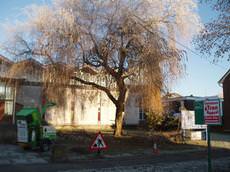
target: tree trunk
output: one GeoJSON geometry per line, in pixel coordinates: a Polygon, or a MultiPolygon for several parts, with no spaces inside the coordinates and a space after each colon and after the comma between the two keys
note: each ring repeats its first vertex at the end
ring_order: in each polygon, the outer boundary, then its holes
{"type": "Polygon", "coordinates": [[[123,116],[124,110],[124,106],[126,98],[126,92],[127,90],[125,86],[124,80],[119,80],[118,82],[119,94],[116,105],[116,114],[115,125],[114,136],[116,137],[120,137],[122,134],[123,116]]]}
{"type": "Polygon", "coordinates": [[[116,137],[120,137],[122,134],[123,117],[123,113],[124,111],[123,109],[125,108],[120,107],[118,108],[117,106],[116,110],[116,114],[115,125],[114,136],[116,137]]]}

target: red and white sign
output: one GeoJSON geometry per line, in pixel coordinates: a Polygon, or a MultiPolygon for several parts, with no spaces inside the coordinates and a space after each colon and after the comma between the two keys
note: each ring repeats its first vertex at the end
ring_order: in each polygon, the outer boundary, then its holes
{"type": "Polygon", "coordinates": [[[220,101],[218,100],[206,100],[204,103],[204,118],[205,124],[221,124],[221,113],[222,109],[220,105],[220,101]]]}
{"type": "Polygon", "coordinates": [[[99,150],[108,149],[108,147],[104,139],[103,135],[99,132],[93,142],[90,147],[90,150],[94,151],[95,150],[99,150]]]}

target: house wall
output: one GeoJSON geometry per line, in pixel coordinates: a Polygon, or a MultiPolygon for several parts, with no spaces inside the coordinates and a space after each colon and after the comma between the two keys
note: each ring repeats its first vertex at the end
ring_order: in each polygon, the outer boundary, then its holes
{"type": "MultiPolygon", "coordinates": [[[[53,107],[48,111],[46,116],[47,120],[53,124],[58,125],[98,125],[98,108],[101,107],[101,125],[113,125],[115,122],[115,115],[116,109],[114,104],[110,100],[105,93],[97,90],[81,89],[75,89],[67,88],[63,95],[64,103],[61,105],[53,107]]],[[[13,77],[24,79],[23,83],[17,86],[16,93],[16,104],[21,107],[40,107],[42,103],[42,86],[38,84],[42,79],[42,66],[34,60],[30,59],[29,60],[20,62],[26,66],[25,70],[20,71],[13,77]]],[[[139,124],[139,109],[137,104],[135,95],[130,95],[128,99],[125,109],[124,120],[125,124],[130,124],[134,125],[139,124]]],[[[0,59],[0,77],[7,77],[9,67],[12,65],[10,62],[0,59]]],[[[13,105],[12,107],[12,113],[13,111],[13,105]]]]}
{"type": "Polygon", "coordinates": [[[137,100],[138,99],[138,95],[136,94],[132,94],[128,96],[127,102],[125,107],[124,122],[125,124],[130,125],[135,125],[139,124],[140,119],[139,118],[139,104],[137,100]]]}
{"type": "Polygon", "coordinates": [[[0,59],[0,77],[7,77],[7,72],[11,65],[9,63],[5,62],[4,61],[0,59]]]}
{"type": "Polygon", "coordinates": [[[223,126],[225,131],[230,131],[230,75],[229,75],[224,79],[223,86],[224,102],[224,113],[223,126]]]}
{"type": "Polygon", "coordinates": [[[115,114],[115,108],[114,104],[110,101],[104,93],[96,90],[74,89],[68,88],[63,96],[63,98],[67,101],[63,104],[55,107],[50,108],[46,115],[46,120],[55,125],[97,125],[98,123],[98,109],[101,103],[101,125],[110,125],[114,124],[115,114]]]}
{"type": "MultiPolygon", "coordinates": [[[[63,94],[63,100],[64,98],[63,104],[52,107],[47,111],[46,116],[47,121],[54,125],[98,125],[98,108],[101,107],[101,122],[100,120],[101,125],[113,125],[115,122],[115,115],[116,109],[114,104],[110,100],[105,93],[97,90],[89,89],[70,88],[66,88],[66,90],[63,94]]],[[[23,105],[28,107],[32,107],[41,105],[42,97],[41,98],[42,92],[42,86],[23,85],[17,88],[17,97],[16,102],[23,105]]],[[[139,110],[138,105],[136,100],[137,96],[136,95],[132,95],[128,97],[127,102],[125,109],[124,120],[125,124],[134,125],[139,124],[139,110]]]]}
{"type": "Polygon", "coordinates": [[[41,86],[27,85],[21,85],[17,87],[16,103],[29,107],[32,107],[41,105],[41,98],[42,92],[42,88],[41,86]]]}

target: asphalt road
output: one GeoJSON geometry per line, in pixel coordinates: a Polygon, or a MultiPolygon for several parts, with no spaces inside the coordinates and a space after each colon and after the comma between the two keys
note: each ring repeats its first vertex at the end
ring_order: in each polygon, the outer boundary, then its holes
{"type": "MultiPolygon", "coordinates": [[[[71,162],[65,163],[56,163],[40,164],[12,165],[1,165],[0,168],[0,172],[53,172],[70,170],[75,169],[73,170],[79,171],[87,169],[93,169],[110,168],[122,166],[128,166],[126,167],[141,165],[152,164],[150,165],[163,163],[170,164],[181,162],[185,162],[195,160],[206,160],[207,158],[207,152],[205,151],[197,151],[199,152],[176,153],[172,154],[152,155],[143,155],[126,157],[110,158],[94,158],[86,160],[79,160],[69,163],[71,162]]],[[[223,158],[230,157],[230,150],[226,149],[217,149],[212,151],[212,159],[214,160],[219,158],[223,158]]]]}

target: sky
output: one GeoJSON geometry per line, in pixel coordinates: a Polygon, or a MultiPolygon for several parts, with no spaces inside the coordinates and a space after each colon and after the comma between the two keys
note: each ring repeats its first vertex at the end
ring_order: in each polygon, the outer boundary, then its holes
{"type": "MultiPolygon", "coordinates": [[[[188,45],[189,49],[185,49],[187,52],[186,70],[184,75],[179,79],[175,81],[171,89],[171,92],[175,92],[180,94],[184,96],[192,95],[197,96],[209,96],[218,95],[222,93],[222,87],[217,84],[220,79],[227,71],[230,67],[230,62],[225,61],[221,61],[214,65],[210,62],[213,56],[209,57],[206,55],[199,54],[195,49],[192,44],[188,45]]],[[[16,21],[21,19],[20,17],[21,11],[25,6],[35,4],[43,4],[49,2],[49,0],[0,0],[0,43],[8,39],[5,36],[4,30],[1,24],[8,22],[12,23],[16,21]]],[[[199,4],[198,8],[198,12],[200,16],[203,23],[205,23],[216,17],[218,15],[206,4],[199,4]]],[[[0,53],[4,55],[4,54],[0,49],[0,53]]]]}

